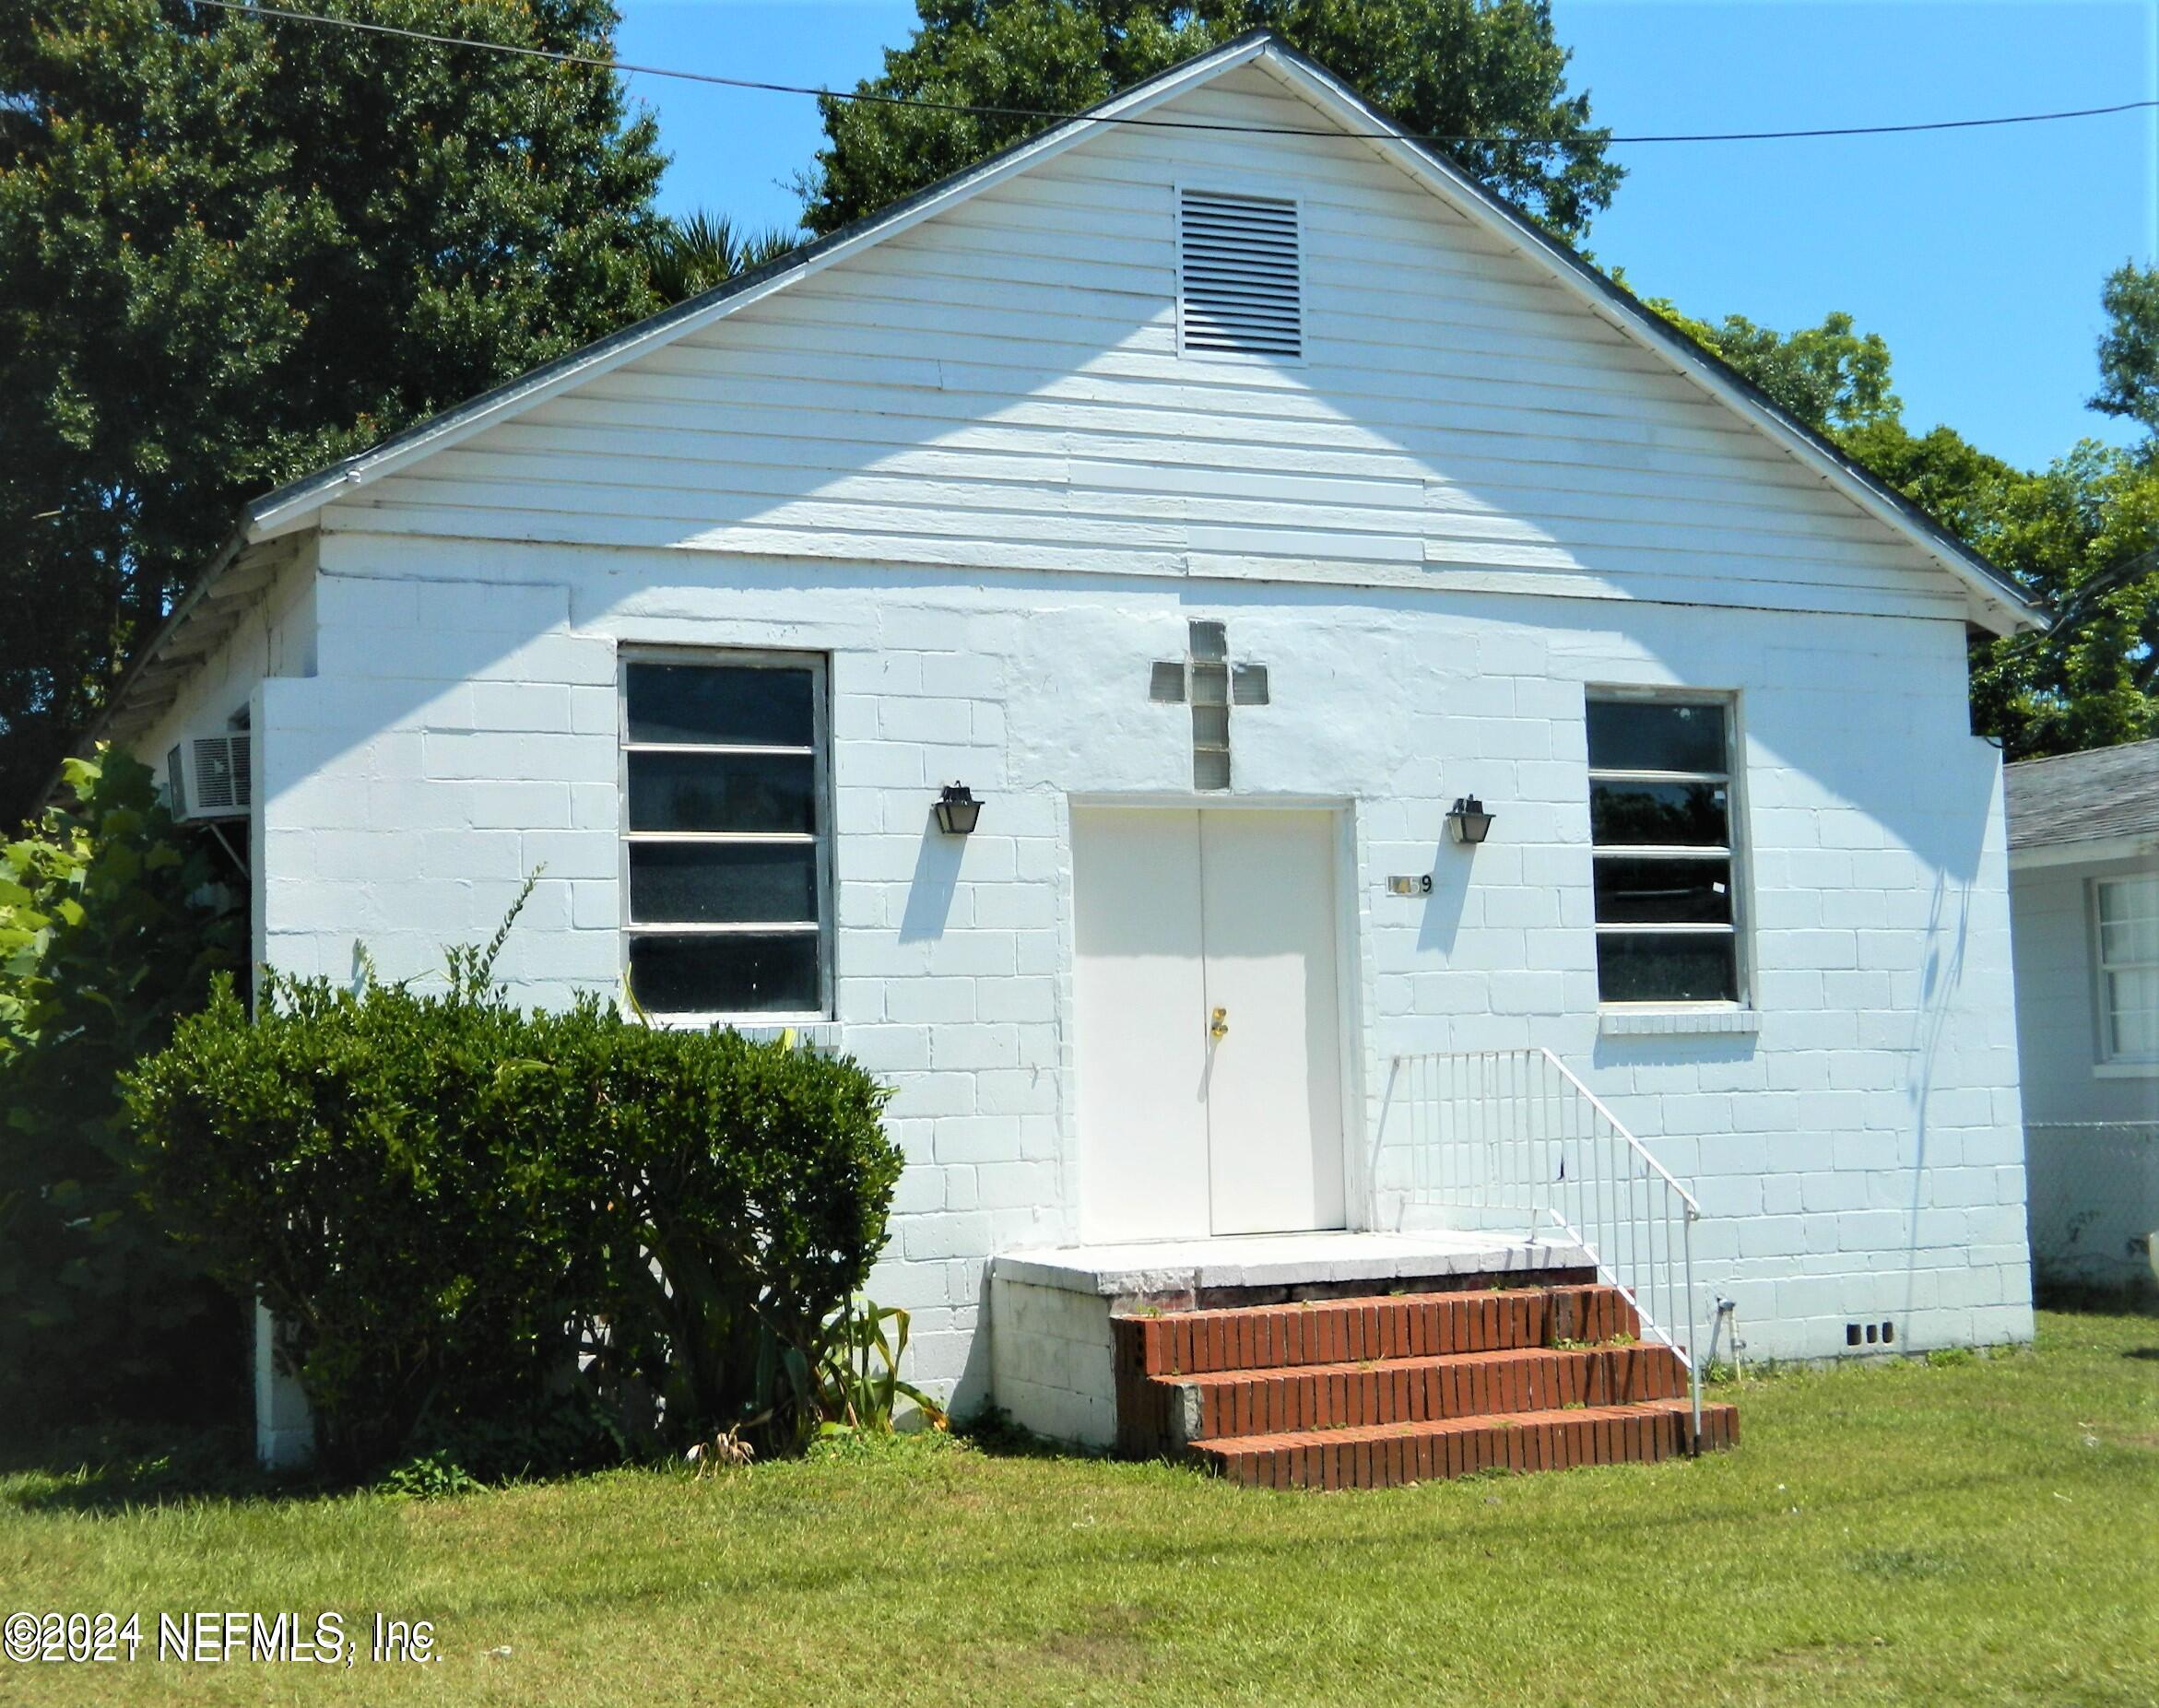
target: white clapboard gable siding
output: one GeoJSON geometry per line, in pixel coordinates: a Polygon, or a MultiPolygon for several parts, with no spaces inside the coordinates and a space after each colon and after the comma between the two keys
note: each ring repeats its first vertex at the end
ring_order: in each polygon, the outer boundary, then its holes
{"type": "MultiPolygon", "coordinates": [[[[1459,587],[1962,618],[1965,594],[1936,563],[1728,407],[1355,137],[1105,127],[1027,171],[333,503],[324,523],[344,529],[820,558],[984,571],[1038,570],[1459,587]],[[1179,348],[1180,196],[1194,190],[1271,199],[1295,212],[1299,360],[1179,348]]],[[[1216,124],[1314,129],[1317,113],[1261,65],[1232,70],[1159,111],[1216,124]]]]}

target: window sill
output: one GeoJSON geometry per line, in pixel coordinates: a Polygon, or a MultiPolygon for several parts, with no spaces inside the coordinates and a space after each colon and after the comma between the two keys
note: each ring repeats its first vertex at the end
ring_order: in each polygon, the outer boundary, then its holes
{"type": "Polygon", "coordinates": [[[2159,1061],[2152,1062],[2114,1062],[2095,1064],[2093,1070],[2095,1078],[2159,1078],[2159,1061]]]}
{"type": "Polygon", "coordinates": [[[1693,1034],[1757,1034],[1761,1025],[1760,1011],[1749,1008],[1637,1006],[1601,1008],[1598,1016],[1599,1036],[1651,1036],[1693,1034]]]}
{"type": "MultiPolygon", "coordinates": [[[[772,1041],[791,1029],[802,1042],[816,1047],[831,1047],[838,1042],[839,1024],[826,1016],[774,1016],[763,1014],[747,1016],[670,1014],[655,1014],[647,1017],[648,1023],[656,1030],[705,1031],[716,1028],[730,1029],[753,1041],[772,1041]]],[[[622,1011],[625,1019],[636,1019],[635,1013],[625,1006],[622,1011]]]]}

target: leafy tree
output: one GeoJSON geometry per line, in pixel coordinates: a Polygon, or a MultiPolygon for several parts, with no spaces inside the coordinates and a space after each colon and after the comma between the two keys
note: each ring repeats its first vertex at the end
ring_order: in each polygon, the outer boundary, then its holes
{"type": "MultiPolygon", "coordinates": [[[[1784,335],[1735,315],[1715,324],[1687,316],[1663,299],[1646,304],[1733,366],[1787,411],[1823,434],[2015,579],[2054,619],[2050,631],[1974,642],[1972,661],[1973,726],[1999,739],[2010,759],[2079,750],[2159,734],[2159,465],[2149,449],[2125,452],[2086,441],[2040,473],[2023,472],[1979,450],[1946,425],[1916,435],[1905,425],[1891,382],[1891,352],[1880,335],[1856,333],[1850,314],[1830,313],[1816,326],[1784,335]]],[[[2104,298],[2115,327],[2100,347],[2104,389],[2092,406],[2138,418],[2159,404],[2159,272],[2125,267],[2109,277],[2104,298]]]]}
{"type": "Polygon", "coordinates": [[[826,97],[821,102],[827,143],[800,183],[809,229],[825,233],[1047,126],[1042,114],[1075,112],[1137,81],[1255,28],[1267,28],[1341,77],[1411,133],[1505,138],[1446,145],[1471,176],[1526,208],[1559,235],[1576,240],[1610,200],[1624,171],[1603,157],[1608,131],[1590,126],[1588,96],[1566,91],[1568,52],[1555,41],[1547,0],[916,0],[922,22],[908,46],[886,52],[884,75],[858,85],[859,93],[1017,112],[962,112],[826,97]]]}
{"type": "MultiPolygon", "coordinates": [[[[611,72],[290,22],[259,21],[171,0],[21,0],[0,11],[0,824],[25,811],[123,664],[228,528],[242,497],[343,455],[651,309],[643,247],[661,160],[649,117],[631,118],[611,72]]],[[[434,31],[583,53],[608,53],[616,14],[603,0],[331,0],[320,9],[434,31]]]]}
{"type": "Polygon", "coordinates": [[[802,242],[798,235],[773,229],[753,234],[738,230],[729,218],[701,209],[682,218],[660,218],[647,241],[648,277],[653,293],[664,303],[674,303],[712,289],[792,252],[802,242]]]}
{"type": "Polygon", "coordinates": [[[1980,450],[1949,426],[1938,425],[1924,434],[1914,434],[1898,417],[1885,417],[1834,432],[1840,447],[1960,537],[1991,553],[2000,545],[1989,536],[2005,488],[2026,476],[2009,463],[1980,450]]]}
{"type": "Polygon", "coordinates": [[[1820,432],[1835,433],[1900,419],[1903,403],[1890,389],[1891,353],[1880,334],[1858,334],[1850,313],[1828,312],[1820,325],[1783,334],[1734,314],[1715,324],[1685,315],[1668,299],[1648,299],[1646,305],[1736,369],[1789,414],[1820,432]]]}
{"type": "Polygon", "coordinates": [[[245,954],[245,924],[227,884],[230,866],[206,839],[183,832],[157,801],[148,770],[123,755],[104,754],[97,761],[68,760],[63,803],[48,809],[32,833],[0,848],[0,1388],[12,1419],[158,1414],[169,1417],[235,1414],[242,1393],[242,1313],[169,1238],[137,1199],[134,1144],[122,1118],[118,1074],[168,1042],[177,1019],[206,1003],[214,972],[237,969],[245,954]]]}
{"type": "Polygon", "coordinates": [[[1974,543],[2017,577],[2054,616],[2050,631],[1982,642],[1975,647],[1973,687],[1976,726],[1999,737],[2011,759],[2075,751],[2159,736],[2159,465],[2144,455],[2085,441],[2042,473],[2014,478],[1999,486],[1974,543]]]}
{"type": "Polygon", "coordinates": [[[2101,300],[2112,324],[2098,344],[2101,388],[2089,401],[2089,406],[2099,412],[2139,421],[2147,430],[2146,454],[2159,446],[2159,267],[2125,264],[2106,277],[2101,300]]]}
{"type": "MultiPolygon", "coordinates": [[[[2159,464],[2153,439],[2127,452],[2085,440],[2041,472],[2024,473],[1978,452],[1946,427],[1916,438],[1892,418],[1836,432],[1842,445],[2013,577],[2053,618],[2049,631],[1975,642],[1971,667],[1975,727],[1997,737],[2011,759],[2075,751],[2159,736],[2159,464]]],[[[2103,385],[2092,407],[2151,422],[2159,404],[2159,271],[2125,266],[2107,278],[2102,299],[2114,322],[2099,350],[2103,385]]]]}

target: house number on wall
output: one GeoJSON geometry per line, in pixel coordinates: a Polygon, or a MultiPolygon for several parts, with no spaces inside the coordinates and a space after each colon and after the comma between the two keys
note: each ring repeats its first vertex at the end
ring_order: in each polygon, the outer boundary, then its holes
{"type": "Polygon", "coordinates": [[[1392,895],[1404,896],[1429,894],[1433,888],[1431,874],[1413,876],[1390,876],[1387,879],[1387,892],[1392,895]]]}

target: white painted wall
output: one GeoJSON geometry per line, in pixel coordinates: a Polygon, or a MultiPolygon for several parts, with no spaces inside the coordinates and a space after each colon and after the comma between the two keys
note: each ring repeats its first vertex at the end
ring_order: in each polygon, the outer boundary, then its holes
{"type": "Polygon", "coordinates": [[[536,1001],[616,988],[619,953],[613,677],[618,643],[806,648],[832,657],[840,1012],[827,1034],[899,1088],[891,1127],[910,1159],[876,1296],[914,1311],[920,1376],[971,1402],[988,1375],[977,1325],[986,1254],[1074,1238],[1078,1162],[1070,1043],[1068,796],[1189,790],[1189,713],[1146,700],[1149,662],[1179,653],[1189,617],[1221,618],[1234,654],[1270,665],[1275,703],[1233,715],[1239,794],[1344,797],[1355,824],[1358,1059],[1369,1145],[1386,1060],[1398,1052],[1550,1044],[1705,1200],[1697,1253],[1705,1285],[1736,1299],[1755,1356],[1833,1354],[1847,1320],[1894,1319],[1905,1345],[2015,1338],[2028,1333],[2021,1151],[1997,758],[1965,731],[1963,636],[1957,624],[1448,594],[1103,581],[1089,574],[965,577],[742,561],[705,584],[686,582],[679,554],[330,536],[324,543],[319,677],[265,683],[260,743],[267,951],[279,966],[347,977],[362,937],[388,977],[436,967],[442,943],[487,936],[530,869],[548,868],[501,967],[536,1001]],[[1758,1034],[1600,1036],[1592,967],[1584,684],[1741,685],[1758,1034]],[[980,830],[962,843],[931,828],[934,785],[958,776],[988,798],[980,830]],[[1499,812],[1492,841],[1473,853],[1443,842],[1446,803],[1472,789],[1499,812]],[[1429,900],[1384,895],[1386,874],[1433,871],[1429,900]]]}
{"type": "Polygon", "coordinates": [[[2159,1227],[2159,1067],[2101,1064],[2091,891],[2094,879],[2151,871],[2149,858],[2026,866],[2012,870],[2010,881],[2021,1071],[2028,1122],[2030,1241],[2035,1267],[2049,1278],[2112,1287],[2151,1285],[2148,1241],[2159,1227]],[[2142,1124],[2141,1127],[2091,1128],[2093,1123],[2142,1124]]]}
{"type": "Polygon", "coordinates": [[[2094,879],[2152,872],[2152,861],[2130,859],[2020,867],[2010,875],[2021,1068],[2028,1121],[2039,1123],[2159,1121],[2159,1067],[2101,1066],[2091,894],[2094,879]]]}
{"type": "Polygon", "coordinates": [[[998,1278],[992,1278],[984,1324],[994,1316],[997,1332],[990,1337],[991,1382],[997,1403],[1022,1428],[1052,1439],[1105,1451],[1115,1443],[1117,1423],[1110,1299],[1096,1293],[998,1278]]]}
{"type": "MultiPolygon", "coordinates": [[[[2022,1338],[2031,1328],[1997,756],[1967,734],[1962,590],[1806,469],[1351,140],[1104,133],[1021,179],[331,507],[313,595],[313,673],[260,684],[258,910],[267,958],[291,971],[349,977],[359,939],[390,977],[437,967],[444,942],[485,937],[534,867],[547,870],[501,970],[536,1002],[619,983],[615,654],[619,643],[800,648],[832,656],[839,1042],[899,1087],[891,1125],[910,1159],[876,1296],[914,1311],[918,1377],[971,1405],[985,1391],[985,1257],[1075,1234],[1069,798],[1189,791],[1189,713],[1147,701],[1148,664],[1183,654],[1188,618],[1224,619],[1234,655],[1270,666],[1274,704],[1233,713],[1237,793],[1342,801],[1353,827],[1353,1074],[1368,1146],[1386,1061],[1398,1051],[1551,1045],[1703,1196],[1702,1279],[1737,1302],[1755,1356],[1837,1353],[1847,1320],[1894,1319],[1906,1346],[2022,1338]],[[1593,967],[1582,693],[1590,682],[1740,690],[1757,1032],[1600,1033],[1593,967]],[[1179,359],[1174,344],[1174,192],[1180,182],[1296,196],[1305,222],[1308,358],[1299,365],[1179,359]],[[934,785],[957,777],[988,797],[981,830],[962,844],[930,830],[934,785]],[[1499,812],[1492,842],[1473,853],[1443,843],[1445,804],[1472,790],[1499,812]],[[1388,873],[1433,873],[1429,899],[1385,896],[1388,873]]],[[[1311,123],[1251,70],[1188,99],[1194,117],[1311,123]]]]}

